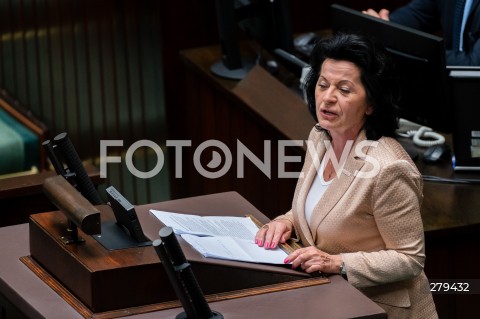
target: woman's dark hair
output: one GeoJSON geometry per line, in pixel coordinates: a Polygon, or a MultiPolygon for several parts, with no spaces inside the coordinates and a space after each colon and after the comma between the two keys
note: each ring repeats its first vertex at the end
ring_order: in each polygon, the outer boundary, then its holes
{"type": "Polygon", "coordinates": [[[353,62],[360,70],[362,83],[365,89],[368,102],[373,106],[373,113],[367,116],[365,127],[367,139],[376,140],[383,136],[395,137],[395,131],[398,126],[396,110],[399,96],[398,80],[393,69],[393,64],[384,48],[377,45],[372,39],[354,34],[337,33],[330,37],[319,40],[312,50],[310,63],[311,69],[306,78],[304,87],[309,110],[317,123],[315,99],[315,90],[320,73],[321,67],[326,58],[353,62]]]}

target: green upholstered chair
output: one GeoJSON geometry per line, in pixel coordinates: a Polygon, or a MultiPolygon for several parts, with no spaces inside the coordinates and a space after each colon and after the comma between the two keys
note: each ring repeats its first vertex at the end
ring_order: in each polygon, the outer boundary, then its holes
{"type": "Polygon", "coordinates": [[[37,171],[46,169],[46,156],[41,144],[47,137],[48,130],[44,124],[37,119],[24,107],[19,102],[14,99],[5,91],[0,90],[0,178],[10,174],[28,171],[37,171]]]}

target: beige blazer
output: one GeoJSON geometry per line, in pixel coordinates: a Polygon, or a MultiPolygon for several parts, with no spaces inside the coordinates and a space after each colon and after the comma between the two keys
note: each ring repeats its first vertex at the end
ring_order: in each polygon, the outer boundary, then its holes
{"type": "Polygon", "coordinates": [[[421,175],[407,153],[396,140],[384,137],[377,141],[368,141],[363,131],[353,143],[342,170],[332,182],[314,209],[310,227],[307,222],[304,210],[306,198],[316,174],[316,168],[326,152],[325,140],[330,140],[325,132],[312,129],[309,138],[309,144],[302,173],[298,181],[293,201],[292,210],[277,218],[286,218],[292,221],[297,235],[305,246],[313,245],[330,254],[341,254],[346,268],[348,280],[351,284],[363,292],[387,311],[390,318],[438,318],[423,268],[425,260],[424,247],[424,233],[420,210],[423,184],[421,175]]]}

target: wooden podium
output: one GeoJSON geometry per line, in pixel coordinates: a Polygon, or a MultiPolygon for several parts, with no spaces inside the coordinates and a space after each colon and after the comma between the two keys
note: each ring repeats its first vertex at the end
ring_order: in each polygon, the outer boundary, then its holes
{"type": "MultiPolygon", "coordinates": [[[[101,313],[104,318],[110,318],[125,314],[125,310],[138,313],[180,306],[177,298],[158,257],[151,245],[147,246],[113,250],[106,249],[94,237],[78,232],[85,240],[84,244],[65,245],[61,239],[66,233],[67,220],[63,213],[58,211],[31,215],[29,224],[30,246],[30,256],[23,258],[23,262],[61,295],[65,295],[64,299],[87,317],[101,313]]],[[[180,243],[202,289],[208,300],[221,300],[262,293],[328,283],[326,278],[314,278],[305,273],[279,266],[256,264],[205,258],[179,238],[180,243]]],[[[199,199],[182,200],[175,205],[175,201],[137,207],[137,213],[147,237],[152,240],[157,239],[159,230],[163,225],[149,212],[149,208],[201,215],[228,215],[241,216],[251,214],[262,222],[267,222],[267,218],[235,192],[224,194],[220,203],[215,196],[203,196],[199,199]]],[[[110,206],[97,206],[101,211],[102,221],[112,221],[114,217],[110,206]]]]}

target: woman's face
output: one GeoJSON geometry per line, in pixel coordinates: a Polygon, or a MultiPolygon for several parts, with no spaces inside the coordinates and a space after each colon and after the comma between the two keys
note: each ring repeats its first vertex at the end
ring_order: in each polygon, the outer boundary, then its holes
{"type": "Polygon", "coordinates": [[[348,138],[355,138],[365,122],[366,115],[370,115],[373,111],[373,107],[367,101],[365,89],[360,78],[360,69],[352,62],[341,60],[326,59],[323,63],[320,70],[320,75],[315,90],[316,111],[319,123],[321,127],[329,131],[332,137],[341,136],[348,138]]]}

